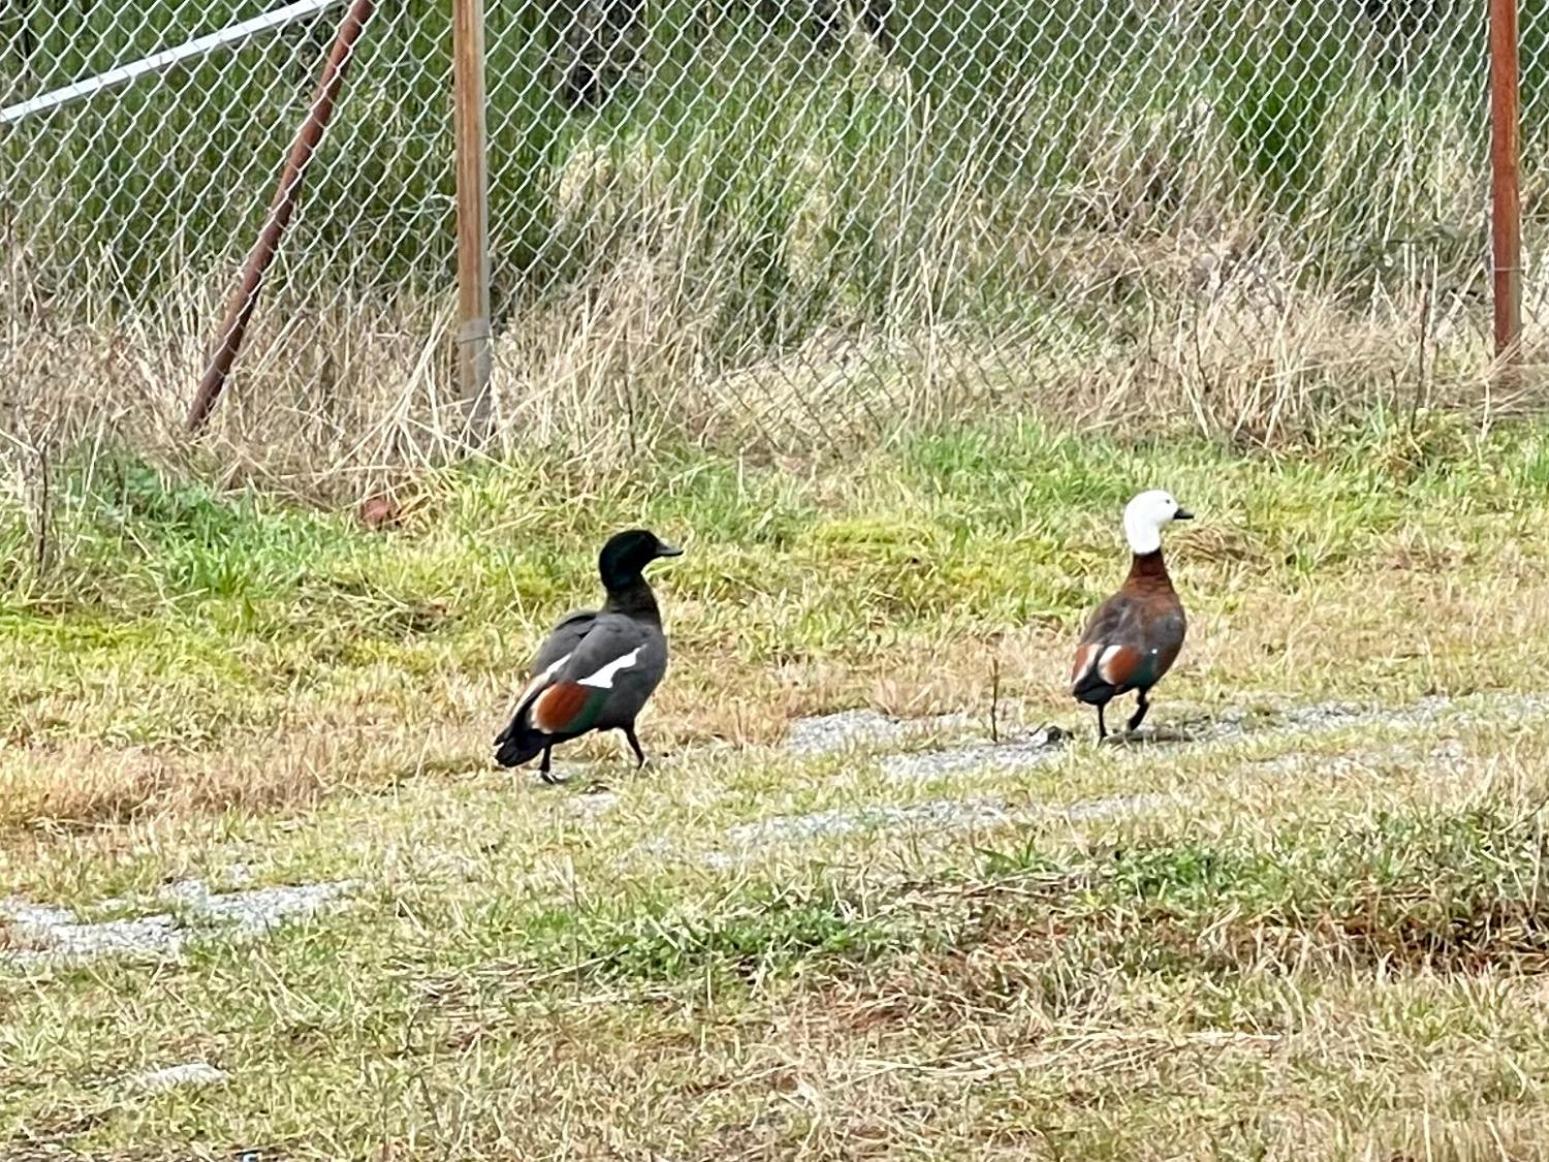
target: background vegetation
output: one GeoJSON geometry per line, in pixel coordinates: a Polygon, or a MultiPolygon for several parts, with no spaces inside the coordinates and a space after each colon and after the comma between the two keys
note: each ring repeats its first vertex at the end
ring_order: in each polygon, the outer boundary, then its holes
{"type": "MultiPolygon", "coordinates": [[[[498,305],[497,388],[503,429],[548,446],[640,445],[655,436],[797,448],[871,443],[897,421],[1080,397],[1082,410],[1273,442],[1330,405],[1392,397],[1395,378],[1434,377],[1450,395],[1471,394],[1486,363],[1484,28],[1479,12],[1448,0],[1319,3],[1057,2],[894,4],[879,35],[802,5],[600,4],[576,8],[519,3],[490,13],[492,211],[498,305]],[[611,79],[579,104],[568,77],[584,58],[611,79]]],[[[0,352],[6,379],[113,417],[114,440],[146,449],[185,397],[306,98],[334,13],[312,23],[15,126],[0,141],[10,262],[1,278],[16,330],[0,352]],[[54,344],[93,349],[90,373],[61,369],[54,344]]],[[[443,442],[452,229],[446,6],[410,0],[375,17],[244,360],[222,461],[288,477],[424,462],[443,442]]],[[[129,5],[10,7],[0,37],[0,90],[16,100],[250,12],[228,0],[212,9],[141,0],[129,5]]],[[[1527,3],[1523,16],[1530,253],[1535,245],[1544,21],[1527,3]]],[[[1530,319],[1541,288],[1529,273],[1530,319]]]]}

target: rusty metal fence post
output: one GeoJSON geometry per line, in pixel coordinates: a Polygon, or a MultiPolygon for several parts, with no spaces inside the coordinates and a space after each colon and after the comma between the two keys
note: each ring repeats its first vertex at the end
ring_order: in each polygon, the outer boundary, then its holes
{"type": "Polygon", "coordinates": [[[295,209],[307,169],[321,141],[336,104],[350,57],[374,8],[374,0],[353,0],[340,26],[306,116],[287,157],[262,230],[246,262],[241,282],[230,304],[206,372],[200,382],[187,418],[187,428],[196,432],[205,425],[226,382],[257,303],[263,280],[295,209]]]}

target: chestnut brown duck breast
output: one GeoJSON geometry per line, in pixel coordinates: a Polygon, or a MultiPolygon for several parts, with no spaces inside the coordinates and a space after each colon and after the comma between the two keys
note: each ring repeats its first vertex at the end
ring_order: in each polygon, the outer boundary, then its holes
{"type": "Polygon", "coordinates": [[[1182,604],[1168,574],[1161,546],[1161,529],[1172,521],[1193,519],[1166,490],[1150,490],[1133,497],[1124,512],[1124,529],[1132,553],[1130,572],[1120,588],[1094,611],[1078,644],[1071,675],[1071,692],[1080,702],[1097,707],[1100,740],[1107,735],[1104,713],[1110,700],[1137,691],[1137,709],[1126,724],[1129,732],[1139,728],[1149,709],[1149,693],[1173,665],[1185,640],[1186,620],[1182,604]]]}

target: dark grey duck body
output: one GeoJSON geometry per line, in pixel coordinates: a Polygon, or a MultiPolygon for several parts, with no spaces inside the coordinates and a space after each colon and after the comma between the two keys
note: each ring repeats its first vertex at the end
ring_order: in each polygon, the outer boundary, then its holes
{"type": "Polygon", "coordinates": [[[533,675],[506,729],[495,740],[497,763],[516,768],[541,753],[540,777],[551,783],[550,763],[552,747],[593,731],[616,730],[623,732],[640,766],[646,761],[634,729],[637,717],[666,674],[669,650],[656,598],[642,573],[654,559],[680,555],[681,551],[644,530],[630,530],[611,537],[599,556],[599,571],[607,596],[601,610],[571,612],[555,626],[540,648],[532,666],[533,675]]]}

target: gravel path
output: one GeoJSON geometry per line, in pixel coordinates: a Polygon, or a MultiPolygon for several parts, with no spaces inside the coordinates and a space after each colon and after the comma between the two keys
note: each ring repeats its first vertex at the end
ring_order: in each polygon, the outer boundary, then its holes
{"type": "MultiPolygon", "coordinates": [[[[352,882],[319,883],[214,893],[204,881],[188,880],[170,885],[159,893],[156,901],[167,909],[134,917],[97,922],[85,921],[70,909],[16,899],[0,900],[0,915],[8,919],[11,942],[20,946],[0,951],[0,964],[25,965],[85,961],[107,956],[171,957],[180,954],[188,943],[208,934],[247,939],[266,933],[284,922],[335,906],[359,886],[352,882]]],[[[116,906],[126,906],[126,901],[109,901],[116,906]]]]}
{"type": "MultiPolygon", "coordinates": [[[[361,885],[348,881],[238,889],[251,875],[237,866],[225,877],[232,890],[217,891],[200,879],[167,885],[147,905],[125,900],[104,901],[103,907],[133,914],[105,921],[89,921],[70,908],[21,899],[0,899],[0,919],[6,922],[0,965],[23,966],[88,961],[107,956],[176,957],[193,941],[210,938],[254,939],[288,921],[341,907],[361,885]]],[[[1054,725],[1018,732],[997,743],[987,740],[970,715],[954,714],[907,721],[870,710],[853,710],[794,722],[785,746],[790,754],[816,758],[863,748],[874,751],[886,779],[913,782],[980,771],[1000,773],[1032,770],[1064,755],[1072,735],[1054,725]],[[945,733],[951,741],[934,744],[945,733]]],[[[1090,820],[1144,813],[1177,801],[1169,796],[1125,795],[1061,805],[1013,803],[998,797],[939,798],[911,804],[877,803],[756,819],[729,827],[722,846],[696,856],[707,865],[725,866],[751,851],[884,829],[955,831],[1053,819],[1090,820]]],[[[1258,710],[1230,710],[1174,728],[1158,727],[1127,741],[1190,748],[1228,744],[1247,738],[1309,738],[1354,728],[1468,726],[1486,719],[1537,719],[1549,714],[1549,695],[1490,694],[1467,698],[1429,697],[1399,708],[1332,702],[1258,710]]],[[[1437,745],[1367,744],[1342,756],[1284,754],[1250,766],[1268,777],[1288,777],[1307,769],[1344,772],[1394,761],[1428,763],[1447,770],[1462,760],[1461,746],[1453,739],[1437,745]]],[[[606,791],[576,798],[571,810],[590,817],[620,807],[618,795],[606,791]]],[[[646,843],[642,850],[668,852],[663,840],[646,843]]]]}

